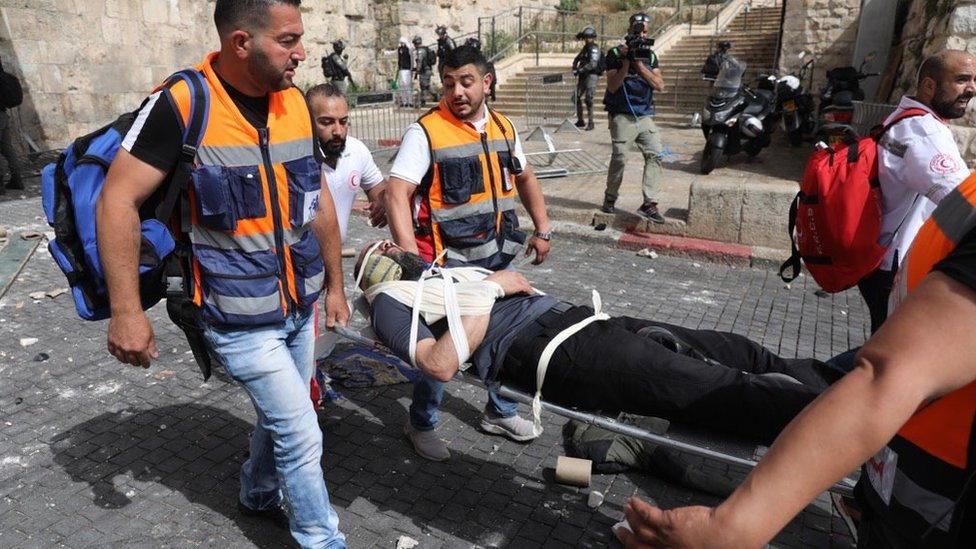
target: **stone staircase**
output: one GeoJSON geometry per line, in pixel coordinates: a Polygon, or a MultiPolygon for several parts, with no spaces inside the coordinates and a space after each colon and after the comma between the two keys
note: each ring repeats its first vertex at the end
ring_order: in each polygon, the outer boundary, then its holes
{"type": "MultiPolygon", "coordinates": [[[[771,69],[775,61],[781,9],[777,8],[754,8],[748,12],[742,12],[718,35],[686,35],[660,56],[661,68],[666,80],[667,90],[656,95],[657,121],[675,123],[687,122],[693,112],[700,111],[710,91],[711,83],[700,79],[700,69],[714,42],[721,40],[732,41],[732,54],[748,64],[747,77],[752,79],[757,72],[771,69]]],[[[527,107],[532,118],[527,126],[534,126],[543,115],[549,124],[558,124],[565,116],[575,120],[575,105],[570,101],[576,80],[570,73],[570,60],[563,66],[530,67],[499,83],[496,92],[496,102],[492,105],[520,125],[524,124],[527,107]],[[563,73],[563,82],[543,83],[543,76],[563,73]]],[[[605,76],[601,76],[594,99],[594,116],[597,124],[605,123],[607,115],[603,109],[602,100],[606,85],[605,76]]]]}

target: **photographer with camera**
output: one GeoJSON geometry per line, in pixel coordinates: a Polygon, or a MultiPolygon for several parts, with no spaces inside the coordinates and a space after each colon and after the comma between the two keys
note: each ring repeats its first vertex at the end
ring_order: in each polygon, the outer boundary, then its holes
{"type": "Polygon", "coordinates": [[[595,43],[597,35],[596,29],[591,26],[587,26],[576,35],[576,39],[585,41],[584,46],[574,59],[572,66],[573,74],[577,76],[577,82],[575,94],[575,98],[577,113],[577,119],[576,126],[580,128],[585,127],[587,131],[594,130],[593,113],[593,99],[598,81],[603,68],[603,54],[595,43]],[[584,101],[587,109],[588,123],[584,122],[583,115],[583,109],[584,101]]]}
{"type": "Polygon", "coordinates": [[[653,40],[647,36],[650,19],[644,12],[630,16],[628,34],[625,39],[625,44],[610,49],[606,57],[607,87],[603,104],[610,115],[610,130],[612,142],[612,154],[609,167],[604,202],[600,210],[606,213],[613,213],[626,164],[626,151],[631,142],[636,142],[645,159],[642,184],[643,204],[636,210],[638,215],[655,223],[663,224],[665,220],[658,210],[657,194],[662,173],[661,158],[663,147],[658,129],[652,120],[654,112],[653,91],[664,92],[665,85],[656,54],[652,51],[653,40]]]}

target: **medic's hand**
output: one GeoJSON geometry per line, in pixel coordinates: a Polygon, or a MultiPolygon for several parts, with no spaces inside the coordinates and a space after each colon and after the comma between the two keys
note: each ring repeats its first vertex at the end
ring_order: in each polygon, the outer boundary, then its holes
{"type": "Polygon", "coordinates": [[[385,201],[385,189],[377,195],[375,200],[370,200],[367,205],[366,208],[369,218],[369,223],[372,227],[379,228],[383,228],[388,225],[387,218],[387,213],[385,201]]]}
{"type": "Polygon", "coordinates": [[[327,291],[325,300],[326,322],[326,327],[331,330],[337,323],[341,326],[346,326],[350,317],[350,311],[343,288],[327,291]]]}
{"type": "Polygon", "coordinates": [[[634,533],[621,529],[617,530],[618,539],[629,549],[653,547],[679,547],[683,548],[730,547],[735,546],[729,544],[728,533],[719,531],[713,508],[699,506],[674,509],[665,511],[641,501],[638,497],[632,497],[625,509],[625,516],[634,533]]]}
{"type": "Polygon", "coordinates": [[[517,294],[532,294],[534,291],[526,278],[518,272],[506,270],[500,270],[486,277],[485,280],[492,281],[500,285],[504,291],[506,297],[517,294]]]}
{"type": "Polygon", "coordinates": [[[145,313],[141,310],[136,313],[112,316],[110,320],[107,337],[107,343],[108,351],[122,363],[148,368],[151,362],[159,357],[159,353],[154,337],[154,332],[145,313]]]}
{"type": "Polygon", "coordinates": [[[535,258],[532,262],[533,265],[538,265],[544,262],[548,255],[550,250],[550,242],[534,236],[532,236],[528,241],[524,254],[527,258],[534,249],[535,254],[535,258]]]}

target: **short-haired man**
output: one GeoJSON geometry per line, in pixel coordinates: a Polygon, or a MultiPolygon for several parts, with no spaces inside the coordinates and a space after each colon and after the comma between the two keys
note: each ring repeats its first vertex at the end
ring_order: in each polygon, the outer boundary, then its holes
{"type": "MultiPolygon", "coordinates": [[[[181,238],[190,256],[183,280],[199,315],[208,351],[247,392],[258,415],[247,460],[242,467],[239,509],[243,514],[270,519],[287,528],[301,547],[346,547],[325,486],[321,464],[322,435],[308,392],[313,371],[314,307],[327,280],[326,324],[345,323],[349,315],[342,284],[339,233],[327,185],[322,183],[310,115],[303,94],[292,85],[296,67],[305,59],[300,0],[216,0],[214,17],[221,47],[195,68],[209,94],[207,124],[196,152],[184,215],[189,229],[181,238]],[[287,517],[281,505],[287,501],[287,517]]],[[[182,124],[188,117],[191,90],[183,81],[152,94],[141,109],[107,175],[97,214],[98,246],[106,277],[112,313],[108,331],[108,350],[121,361],[146,368],[158,355],[152,328],[141,307],[139,293],[139,208],[167,179],[183,152],[182,124]]]]}
{"type": "Polygon", "coordinates": [[[658,203],[662,173],[661,157],[663,146],[658,130],[652,119],[654,112],[653,92],[664,92],[665,85],[657,57],[653,50],[639,51],[630,48],[647,39],[649,18],[645,13],[631,15],[626,44],[611,48],[606,57],[607,88],[604,98],[604,105],[610,116],[610,130],[612,142],[612,152],[608,173],[604,200],[601,210],[606,213],[614,213],[626,165],[626,153],[631,143],[636,142],[644,157],[644,166],[642,184],[643,203],[637,211],[638,215],[655,223],[663,224],[665,220],[658,210],[658,203]]]}
{"type": "MultiPolygon", "coordinates": [[[[484,56],[474,47],[462,46],[447,53],[443,73],[444,91],[440,103],[407,129],[391,171],[387,196],[388,217],[394,239],[404,249],[418,254],[429,263],[444,255],[448,263],[465,262],[494,270],[505,269],[525,245],[525,255],[535,252],[535,264],[543,262],[549,251],[550,228],[541,187],[528,165],[515,127],[506,117],[489,109],[485,100],[492,81],[484,56]],[[535,226],[535,232],[529,239],[519,230],[516,210],[516,191],[535,226]]],[[[406,431],[420,454],[431,459],[443,460],[449,457],[446,446],[432,433],[437,421],[436,409],[443,395],[443,383],[424,375],[415,385],[414,398],[406,431]]],[[[532,439],[531,424],[517,416],[517,405],[489,391],[489,403],[482,426],[487,431],[503,434],[517,440],[532,439]]]]}
{"type": "Polygon", "coordinates": [[[358,139],[349,135],[349,107],[345,96],[332,83],[314,86],[305,93],[312,114],[314,127],[323,159],[322,165],[323,177],[327,181],[336,212],[341,238],[345,242],[349,218],[359,189],[363,190],[367,197],[370,226],[381,228],[387,225],[384,198],[386,182],[366,145],[358,139]]]}
{"type": "Polygon", "coordinates": [[[872,333],[877,330],[887,315],[887,303],[895,273],[923,222],[930,216],[937,204],[969,174],[948,125],[948,120],[962,117],[970,100],[976,95],[976,58],[967,52],[946,50],[926,58],[919,69],[914,95],[905,95],[896,110],[884,123],[889,122],[908,109],[919,109],[927,114],[904,119],[893,126],[884,134],[879,149],[879,177],[882,196],[882,226],[879,243],[889,247],[879,268],[859,282],[858,287],[869,309],[872,333]]]}

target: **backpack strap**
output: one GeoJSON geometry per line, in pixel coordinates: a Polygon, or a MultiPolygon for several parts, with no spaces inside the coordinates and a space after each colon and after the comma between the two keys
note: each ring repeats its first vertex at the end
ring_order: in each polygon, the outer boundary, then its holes
{"type": "Polygon", "coordinates": [[[186,190],[198,147],[204,133],[209,107],[209,91],[200,72],[193,69],[185,69],[174,74],[168,78],[164,87],[164,93],[169,94],[172,87],[181,81],[186,82],[191,92],[190,97],[190,113],[188,122],[183,129],[182,148],[178,165],[169,183],[163,199],[157,207],[155,217],[164,223],[168,222],[182,193],[186,190]]]}
{"type": "Polygon", "coordinates": [[[923,108],[914,108],[905,109],[887,124],[879,124],[869,133],[877,140],[893,126],[906,119],[931,114],[923,108]]]}
{"type": "Polygon", "coordinates": [[[803,194],[802,190],[797,194],[791,204],[789,212],[788,231],[789,237],[791,241],[791,254],[789,258],[783,262],[779,270],[779,275],[782,280],[787,283],[791,282],[798,277],[801,269],[801,257],[796,243],[795,230],[798,212],[798,206],[803,194]],[[784,274],[790,267],[792,271],[791,275],[784,274]]]}

